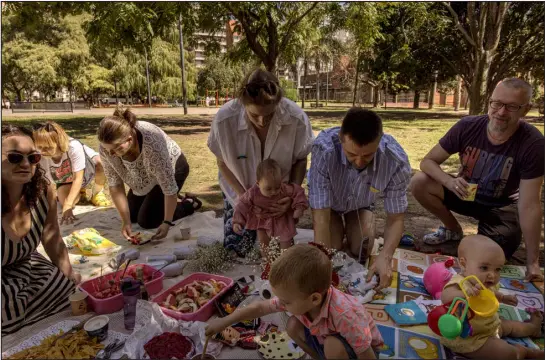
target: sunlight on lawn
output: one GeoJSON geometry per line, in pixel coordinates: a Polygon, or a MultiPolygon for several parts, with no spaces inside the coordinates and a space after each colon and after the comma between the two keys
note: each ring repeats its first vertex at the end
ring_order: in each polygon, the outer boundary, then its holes
{"type": "MultiPolygon", "coordinates": [[[[181,116],[173,115],[171,116],[140,116],[141,120],[152,122],[160,127],[179,144],[190,165],[190,173],[182,190],[197,193],[202,200],[205,209],[221,209],[223,204],[220,190],[217,180],[217,167],[215,158],[206,145],[210,125],[213,115],[195,115],[181,116]]],[[[425,155],[463,114],[457,114],[450,112],[432,112],[428,111],[418,112],[407,110],[392,109],[378,111],[383,119],[385,132],[395,137],[407,153],[413,170],[419,169],[419,163],[425,155]]],[[[14,122],[28,126],[37,121],[43,121],[49,119],[59,122],[67,131],[69,135],[77,138],[94,149],[98,149],[98,141],[96,137],[96,130],[100,121],[101,117],[91,116],[45,116],[41,118],[13,118],[3,120],[7,122],[14,122]]],[[[316,135],[322,130],[330,127],[339,126],[345,113],[344,109],[313,110],[309,109],[307,111],[316,135]]],[[[456,173],[459,163],[458,156],[454,155],[444,165],[444,169],[448,172],[456,173]]],[[[543,133],[543,126],[537,125],[538,129],[543,133]]]]}

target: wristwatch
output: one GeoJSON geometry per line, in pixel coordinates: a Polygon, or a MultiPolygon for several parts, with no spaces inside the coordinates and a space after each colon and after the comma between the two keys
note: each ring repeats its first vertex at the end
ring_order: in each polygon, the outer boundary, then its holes
{"type": "Polygon", "coordinates": [[[165,220],[165,221],[162,222],[165,224],[167,224],[172,227],[172,226],[176,226],[175,225],[173,222],[165,220]]]}

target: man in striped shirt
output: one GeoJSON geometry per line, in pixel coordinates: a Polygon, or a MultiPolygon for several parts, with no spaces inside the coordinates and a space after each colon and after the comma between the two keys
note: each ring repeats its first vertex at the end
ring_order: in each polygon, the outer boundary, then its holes
{"type": "Polygon", "coordinates": [[[341,249],[346,235],[348,249],[355,256],[365,260],[372,249],[375,235],[374,204],[378,194],[384,196],[384,207],[387,214],[384,237],[384,247],[369,271],[369,280],[375,272],[380,278],[378,289],[390,286],[392,276],[391,261],[402,235],[404,226],[404,214],[407,208],[407,189],[411,176],[411,169],[406,153],[393,137],[383,133],[382,122],[379,116],[372,111],[359,108],[352,108],[347,112],[341,127],[327,129],[321,132],[313,144],[309,180],[309,201],[312,211],[315,240],[333,248],[341,249]]]}

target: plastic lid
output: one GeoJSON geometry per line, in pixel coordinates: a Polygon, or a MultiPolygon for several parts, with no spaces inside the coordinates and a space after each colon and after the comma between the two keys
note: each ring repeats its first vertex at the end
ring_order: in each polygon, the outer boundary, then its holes
{"type": "Polygon", "coordinates": [[[441,335],[448,339],[454,339],[460,335],[462,330],[462,325],[460,321],[454,316],[449,314],[444,314],[446,315],[441,316],[439,320],[438,325],[441,335]]]}
{"type": "Polygon", "coordinates": [[[121,284],[121,290],[124,295],[132,296],[140,293],[141,286],[141,282],[139,281],[128,278],[124,278],[121,284]]]}

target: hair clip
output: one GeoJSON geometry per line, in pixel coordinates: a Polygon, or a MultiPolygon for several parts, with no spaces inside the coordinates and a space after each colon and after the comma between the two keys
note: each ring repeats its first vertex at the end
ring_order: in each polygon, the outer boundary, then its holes
{"type": "Polygon", "coordinates": [[[247,159],[247,156],[245,155],[240,155],[236,158],[239,159],[247,159]]]}

